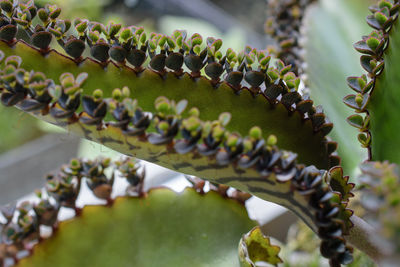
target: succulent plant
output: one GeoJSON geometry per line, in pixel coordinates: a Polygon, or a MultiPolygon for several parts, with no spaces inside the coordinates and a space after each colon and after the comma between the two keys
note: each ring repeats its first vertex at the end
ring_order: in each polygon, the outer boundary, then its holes
{"type": "MultiPolygon", "coordinates": [[[[316,106],[307,91],[312,93],[315,82],[309,73],[314,65],[305,66],[303,52],[313,44],[302,45],[302,28],[308,10],[316,0],[270,1],[266,30],[276,41],[276,47],[260,50],[247,46],[243,51],[221,50],[222,40],[211,37],[205,38],[196,33],[189,37],[184,30],[176,30],[170,35],[146,32],[143,27],[131,26],[127,27],[111,22],[106,25],[85,19],[63,20],[61,9],[53,4],[38,8],[33,1],[24,2],[1,0],[0,59],[1,102],[8,107],[13,106],[49,123],[62,127],[79,136],[102,144],[131,157],[136,157],[185,174],[197,176],[209,181],[212,189],[227,197],[228,185],[239,190],[229,196],[243,204],[250,194],[286,207],[299,217],[321,238],[320,251],[322,256],[328,258],[331,266],[352,263],[353,246],[361,250],[379,264],[390,264],[397,259],[398,240],[397,205],[398,165],[397,108],[398,99],[396,92],[397,71],[398,15],[400,4],[398,0],[381,0],[371,7],[367,22],[374,30],[353,46],[361,54],[361,65],[367,73],[347,78],[348,86],[357,93],[343,97],[343,102],[357,112],[346,120],[359,130],[358,140],[368,151],[367,161],[361,165],[362,176],[360,180],[364,185],[361,201],[371,218],[366,221],[354,215],[349,206],[355,184],[349,181],[350,163],[341,162],[341,157],[360,163],[364,161],[351,151],[347,153],[329,135],[331,131],[340,132],[326,116],[321,106],[316,106]],[[23,41],[18,33],[23,33],[28,37],[23,41]]],[[[44,192],[38,193],[38,203],[25,203],[1,211],[5,220],[1,225],[0,264],[10,260],[23,266],[72,265],[88,260],[104,265],[112,259],[123,265],[129,262],[142,266],[152,265],[147,243],[157,246],[154,239],[148,240],[142,250],[130,243],[137,233],[128,234],[129,229],[120,223],[121,232],[102,240],[95,236],[113,226],[114,219],[137,226],[138,220],[129,215],[129,208],[142,215],[144,224],[153,218],[139,206],[143,202],[156,209],[151,212],[155,220],[174,220],[179,218],[167,217],[169,205],[161,205],[164,199],[185,210],[198,208],[182,205],[182,201],[197,202],[205,207],[209,197],[221,202],[221,211],[231,204],[215,199],[214,193],[207,193],[204,201],[192,200],[198,196],[190,189],[181,196],[159,189],[143,191],[144,173],[131,158],[112,163],[109,159],[73,159],[58,172],[48,176],[44,192]],[[75,243],[80,226],[86,226],[85,238],[108,243],[100,248],[108,250],[119,242],[122,257],[116,256],[107,259],[107,252],[101,256],[86,257],[75,243]],[[77,207],[76,201],[83,185],[82,180],[98,199],[110,207],[77,207]],[[127,194],[134,198],[112,198],[115,176],[124,177],[128,183],[127,194]],[[59,223],[56,216],[61,208],[74,209],[77,218],[71,222],[59,223]],[[43,242],[40,229],[42,225],[52,227],[54,236],[43,242]],[[20,262],[22,251],[33,254],[20,262]],[[133,261],[131,249],[141,251],[133,261]]],[[[243,236],[239,244],[240,266],[254,266],[258,260],[276,265],[282,261],[278,255],[279,249],[256,228],[243,236]]],[[[252,224],[241,210],[237,218],[221,215],[221,220],[238,220],[232,223],[236,231],[252,224]]],[[[232,263],[214,262],[215,257],[229,258],[220,246],[211,257],[211,265],[232,266],[232,263]]],[[[185,219],[189,231],[200,231],[203,222],[191,224],[185,219]]],[[[195,182],[194,189],[204,194],[203,182],[195,182]]],[[[170,266],[183,263],[171,258],[170,266]]],[[[221,232],[235,230],[219,228],[221,232]]]]}

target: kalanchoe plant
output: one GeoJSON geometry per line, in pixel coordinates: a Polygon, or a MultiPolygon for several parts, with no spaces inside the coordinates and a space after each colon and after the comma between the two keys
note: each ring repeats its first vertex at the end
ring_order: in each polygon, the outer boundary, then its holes
{"type": "MultiPolygon", "coordinates": [[[[358,112],[348,118],[348,122],[362,132],[357,136],[362,146],[368,148],[368,158],[361,168],[366,189],[375,194],[362,201],[375,217],[371,224],[356,216],[348,207],[354,185],[344,173],[337,150],[338,144],[328,136],[333,127],[320,106],[315,106],[309,95],[303,93],[307,88],[300,90],[301,75],[305,73],[300,42],[300,30],[307,7],[314,1],[270,1],[270,17],[266,23],[266,30],[278,42],[278,47],[260,51],[247,45],[241,53],[230,49],[221,52],[222,40],[210,37],[205,40],[198,32],[189,37],[185,31],[176,30],[170,36],[156,33],[147,34],[142,27],[127,27],[111,22],[106,25],[84,19],[72,21],[62,19],[61,9],[54,5],[37,8],[32,0],[26,3],[9,0],[2,0],[0,20],[0,84],[1,102],[6,106],[14,106],[43,120],[65,128],[81,137],[100,143],[130,156],[146,160],[179,172],[200,177],[211,182],[210,188],[228,197],[227,185],[239,189],[232,195],[243,204],[250,194],[286,207],[304,221],[321,239],[320,251],[333,267],[352,262],[353,244],[379,264],[389,264],[398,258],[398,223],[385,214],[391,209],[396,214],[398,202],[395,188],[398,184],[398,139],[396,135],[398,96],[395,83],[399,78],[396,66],[399,56],[397,50],[399,44],[398,15],[400,4],[398,0],[381,0],[371,7],[367,22],[374,30],[353,46],[363,54],[361,64],[368,74],[348,78],[348,84],[357,93],[344,97],[344,103],[358,112]],[[29,42],[18,39],[19,30],[29,36],[29,42]],[[55,51],[52,44],[60,46],[65,53],[55,51]],[[82,56],[86,49],[91,54],[87,59],[82,56]],[[392,164],[375,162],[389,160],[392,164]]],[[[32,251],[32,245],[38,244],[31,257],[21,261],[21,265],[34,266],[43,265],[41,255],[61,241],[72,243],[56,235],[41,245],[40,225],[58,227],[57,214],[61,207],[74,209],[78,218],[69,226],[60,227],[65,235],[90,219],[91,207],[82,209],[76,205],[83,179],[95,196],[113,207],[105,213],[123,219],[130,200],[113,200],[112,195],[115,176],[123,176],[129,184],[127,194],[146,199],[143,183],[144,173],[129,159],[111,164],[110,160],[73,159],[58,172],[48,176],[44,195],[40,193],[38,203],[22,203],[17,207],[3,208],[2,238],[0,248],[0,264],[9,259],[18,264],[21,251],[32,251]],[[105,170],[116,167],[111,176],[105,170]]],[[[260,260],[276,265],[282,261],[277,255],[279,251],[257,228],[244,235],[239,245],[240,265],[253,266],[260,260]]],[[[204,194],[204,182],[197,183],[195,178],[195,190],[204,194]]],[[[150,190],[147,201],[160,196],[150,190]]],[[[55,266],[58,255],[48,261],[55,266]]],[[[94,220],[91,225],[104,223],[94,220]]],[[[143,264],[138,257],[136,265],[143,264]]]]}

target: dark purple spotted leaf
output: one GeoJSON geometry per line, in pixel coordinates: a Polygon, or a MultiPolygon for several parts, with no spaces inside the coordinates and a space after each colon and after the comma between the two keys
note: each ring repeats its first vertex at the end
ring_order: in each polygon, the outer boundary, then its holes
{"type": "Polygon", "coordinates": [[[137,68],[141,67],[141,65],[145,62],[146,58],[147,57],[145,52],[141,50],[136,49],[132,49],[128,54],[126,58],[128,62],[137,68]]]}
{"type": "Polygon", "coordinates": [[[43,103],[38,101],[34,99],[25,99],[20,102],[18,106],[23,110],[28,112],[38,110],[40,110],[47,106],[47,103],[43,103]]]}
{"type": "Polygon", "coordinates": [[[37,47],[44,50],[48,49],[52,39],[52,35],[50,32],[42,31],[41,32],[37,32],[32,35],[31,40],[32,44],[37,47]]]}
{"type": "Polygon", "coordinates": [[[264,92],[264,93],[269,99],[273,100],[277,98],[278,96],[284,92],[284,88],[280,85],[276,84],[270,84],[272,85],[268,86],[267,87],[264,92]]]}
{"type": "Polygon", "coordinates": [[[349,95],[345,97],[344,96],[343,102],[348,106],[351,108],[361,111],[365,110],[367,104],[369,100],[369,96],[368,95],[364,95],[362,98],[362,101],[359,106],[356,100],[356,95],[349,95]]]}
{"type": "Polygon", "coordinates": [[[164,54],[157,54],[159,55],[155,55],[151,60],[149,64],[152,69],[156,71],[161,72],[163,71],[165,67],[166,55],[164,54]]]}
{"type": "Polygon", "coordinates": [[[119,46],[112,46],[109,51],[109,55],[111,58],[112,59],[117,62],[124,62],[126,57],[128,53],[127,52],[123,47],[119,46]]]}
{"type": "Polygon", "coordinates": [[[96,59],[101,62],[105,62],[108,60],[109,56],[109,54],[108,53],[110,48],[108,44],[106,43],[98,43],[92,46],[90,51],[92,56],[96,59]]]}
{"type": "Polygon", "coordinates": [[[212,80],[218,80],[222,74],[224,70],[222,65],[220,63],[216,62],[211,62],[210,64],[209,62],[205,68],[205,72],[207,76],[208,75],[212,80]]]}
{"type": "Polygon", "coordinates": [[[236,89],[239,89],[241,82],[243,79],[243,72],[237,71],[232,71],[226,74],[225,81],[230,84],[230,85],[236,89]]]}
{"type": "Polygon", "coordinates": [[[258,88],[264,82],[265,78],[265,73],[264,73],[260,71],[256,71],[250,70],[251,71],[247,71],[244,78],[246,82],[248,82],[251,86],[253,88],[258,88]]]}
{"type": "Polygon", "coordinates": [[[288,108],[292,106],[293,104],[297,104],[298,102],[302,100],[302,98],[300,94],[298,92],[294,91],[295,92],[289,92],[283,95],[281,100],[284,105],[288,108]]]}
{"type": "Polygon", "coordinates": [[[364,120],[362,116],[358,114],[353,114],[355,115],[352,115],[347,118],[347,122],[351,125],[357,128],[362,129],[364,128],[364,120]]]}
{"type": "Polygon", "coordinates": [[[10,42],[15,38],[17,31],[17,26],[10,24],[3,26],[0,29],[0,39],[10,42]]]}
{"type": "Polygon", "coordinates": [[[85,49],[85,44],[82,40],[74,38],[73,38],[66,42],[64,47],[67,54],[76,59],[81,57],[81,56],[85,49]]]}
{"type": "Polygon", "coordinates": [[[393,22],[393,18],[384,16],[382,13],[378,12],[374,13],[379,15],[371,15],[367,16],[366,20],[368,24],[369,25],[373,28],[378,30],[383,29],[381,30],[386,30],[392,23],[393,22]],[[380,15],[381,14],[383,15],[380,15]]]}
{"type": "Polygon", "coordinates": [[[324,123],[323,125],[318,128],[318,131],[322,133],[324,137],[325,136],[327,135],[332,131],[333,127],[333,123],[324,123]]]}
{"type": "Polygon", "coordinates": [[[303,115],[304,114],[310,110],[313,106],[313,101],[311,100],[303,100],[299,102],[296,105],[296,110],[300,111],[303,115]]]}
{"type": "Polygon", "coordinates": [[[326,117],[323,113],[317,113],[315,114],[311,117],[311,118],[313,125],[314,129],[317,129],[324,124],[326,117]]]}
{"type": "Polygon", "coordinates": [[[25,98],[25,96],[24,94],[19,92],[17,93],[3,92],[1,95],[1,102],[6,106],[13,106],[15,105],[19,102],[25,98]]]}
{"type": "Polygon", "coordinates": [[[169,54],[166,59],[165,62],[166,67],[172,70],[176,71],[180,71],[182,68],[183,63],[184,59],[183,55],[180,53],[173,52],[169,54]]]}
{"type": "Polygon", "coordinates": [[[191,54],[184,56],[184,62],[185,64],[192,72],[197,73],[202,69],[203,65],[203,61],[200,56],[195,55],[191,54]]]}
{"type": "Polygon", "coordinates": [[[361,53],[366,54],[373,55],[374,53],[374,51],[367,45],[366,41],[362,40],[357,42],[353,45],[356,50],[361,53]]]}

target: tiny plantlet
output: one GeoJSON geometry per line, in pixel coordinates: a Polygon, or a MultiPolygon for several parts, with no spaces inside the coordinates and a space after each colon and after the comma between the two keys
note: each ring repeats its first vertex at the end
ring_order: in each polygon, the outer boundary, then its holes
{"type": "Polygon", "coordinates": [[[261,232],[248,217],[243,204],[253,195],[286,207],[302,220],[320,239],[320,254],[333,266],[357,264],[356,248],[380,266],[393,266],[398,261],[400,200],[399,189],[400,139],[396,133],[400,126],[398,115],[400,96],[397,89],[400,78],[398,70],[400,38],[398,15],[400,7],[399,0],[378,0],[371,8],[366,22],[374,29],[353,46],[361,54],[360,63],[366,73],[348,77],[347,82],[354,93],[343,97],[344,104],[356,111],[346,121],[359,130],[357,140],[367,151],[367,159],[347,154],[329,134],[341,132],[340,122],[330,121],[321,106],[316,106],[309,93],[309,80],[304,78],[313,62],[304,62],[301,29],[309,8],[319,4],[314,0],[268,1],[268,17],[265,24],[266,31],[276,42],[276,46],[261,50],[246,46],[243,51],[222,50],[223,40],[175,30],[171,35],[146,32],[143,27],[122,25],[110,22],[106,25],[83,18],[68,20],[57,5],[37,6],[34,1],[0,0],[0,88],[1,102],[4,106],[16,108],[86,139],[100,143],[128,156],[118,161],[102,158],[94,160],[74,159],[47,177],[45,188],[37,192],[37,200],[1,208],[0,266],[190,266],[258,266],[256,262],[265,262],[276,266],[282,263],[279,247],[261,232]],[[142,159],[181,173],[201,178],[190,178],[193,186],[180,194],[161,188],[144,190],[145,171],[134,158],[142,159]],[[77,200],[83,186],[89,188],[91,193],[105,205],[78,207],[77,200]],[[357,160],[360,176],[358,180],[360,191],[354,192],[355,183],[350,182],[346,160],[357,160]],[[75,210],[75,218],[61,223],[57,218],[61,208],[75,210]],[[116,181],[121,179],[127,184],[125,195],[115,198],[113,194],[116,181]],[[356,193],[363,210],[363,216],[354,215],[352,200],[356,193]],[[43,227],[47,227],[51,235],[43,238],[43,227]],[[153,262],[155,255],[162,258],[162,264],[153,262]],[[205,193],[205,179],[210,187],[210,192],[205,193]]]}

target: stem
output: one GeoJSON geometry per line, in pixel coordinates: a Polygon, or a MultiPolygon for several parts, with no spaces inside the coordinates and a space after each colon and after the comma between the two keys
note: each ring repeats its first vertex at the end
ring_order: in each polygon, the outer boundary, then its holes
{"type": "Polygon", "coordinates": [[[346,240],[358,249],[363,252],[367,255],[373,260],[378,263],[385,258],[392,254],[393,248],[389,242],[381,238],[373,227],[359,217],[354,215],[350,218],[354,225],[349,231],[349,235],[345,236],[346,240]]]}

